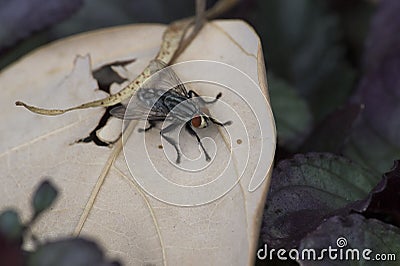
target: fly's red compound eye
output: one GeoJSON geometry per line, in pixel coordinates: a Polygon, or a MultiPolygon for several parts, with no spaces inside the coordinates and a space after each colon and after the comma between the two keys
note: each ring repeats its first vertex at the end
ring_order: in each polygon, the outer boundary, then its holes
{"type": "Polygon", "coordinates": [[[195,116],[197,117],[193,117],[191,121],[192,126],[196,128],[199,128],[201,126],[202,122],[202,118],[199,116],[195,116]]]}
{"type": "Polygon", "coordinates": [[[198,128],[204,128],[208,126],[207,119],[205,116],[201,115],[197,116],[196,116],[192,118],[191,123],[193,127],[198,128]]]}

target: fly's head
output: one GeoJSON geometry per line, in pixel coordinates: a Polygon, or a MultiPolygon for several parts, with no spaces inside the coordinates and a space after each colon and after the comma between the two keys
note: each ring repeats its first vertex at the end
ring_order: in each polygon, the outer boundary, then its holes
{"type": "Polygon", "coordinates": [[[204,108],[200,108],[200,112],[194,116],[191,120],[191,125],[195,128],[206,128],[209,124],[210,119],[209,118],[209,113],[208,109],[203,107],[204,108]]]}
{"type": "Polygon", "coordinates": [[[212,117],[208,109],[204,107],[201,107],[199,113],[193,116],[190,122],[191,122],[192,127],[197,128],[206,128],[209,124],[211,122],[218,126],[224,127],[232,124],[232,121],[229,121],[222,123],[212,117]]]}
{"type": "Polygon", "coordinates": [[[194,117],[191,119],[191,125],[195,128],[204,128],[208,126],[208,117],[207,117],[203,115],[199,115],[194,117]]]}

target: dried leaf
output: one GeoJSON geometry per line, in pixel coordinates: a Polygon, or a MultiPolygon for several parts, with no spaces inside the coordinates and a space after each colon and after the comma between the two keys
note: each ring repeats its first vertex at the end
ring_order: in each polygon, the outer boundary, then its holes
{"type": "MultiPolygon", "coordinates": [[[[108,250],[109,257],[118,258],[125,264],[185,265],[223,264],[252,265],[257,244],[259,223],[267,188],[267,182],[275,148],[275,132],[272,114],[269,108],[263,58],[258,37],[248,25],[239,21],[209,22],[177,61],[196,60],[214,60],[225,64],[214,63],[218,69],[210,69],[208,61],[190,62],[198,67],[185,67],[187,63],[177,65],[177,73],[182,80],[217,80],[222,70],[230,70],[222,77],[227,87],[203,83],[187,84],[202,95],[214,96],[222,90],[221,104],[210,107],[210,111],[220,120],[234,120],[228,137],[212,127],[204,131],[218,148],[214,162],[202,172],[190,172],[177,169],[167,160],[171,147],[166,144],[160,149],[160,136],[156,130],[142,134],[134,130],[124,145],[124,154],[118,142],[114,147],[101,147],[94,144],[70,144],[89,133],[98,123],[104,109],[92,109],[68,113],[58,117],[39,116],[12,105],[16,99],[28,100],[48,108],[64,108],[106,96],[104,92],[95,89],[97,84],[91,75],[92,69],[111,62],[136,59],[132,64],[124,66],[130,73],[139,74],[157,52],[165,26],[157,25],[143,25],[115,28],[82,35],[61,41],[38,50],[0,74],[3,95],[0,104],[5,110],[0,114],[2,138],[8,140],[0,143],[0,167],[4,170],[1,176],[0,207],[9,206],[23,210],[24,220],[30,217],[30,206],[26,203],[34,184],[44,176],[49,176],[60,191],[60,196],[52,210],[44,213],[34,225],[33,232],[41,239],[49,239],[70,234],[93,236],[108,250]],[[213,183],[216,171],[225,171],[228,182],[235,181],[219,198],[210,198],[210,194],[222,188],[215,185],[203,194],[189,194],[185,191],[171,192],[162,183],[164,179],[151,179],[154,166],[171,181],[191,188],[202,187],[213,183]],[[138,181],[155,181],[157,192],[172,198],[155,198],[138,181]],[[77,55],[86,55],[90,51],[90,57],[78,57],[73,68],[70,61],[77,55]],[[148,158],[153,159],[154,165],[146,169],[148,158]],[[136,164],[129,169],[126,162],[136,164]],[[249,100],[248,105],[238,94],[249,100]],[[145,152],[143,145],[147,147],[148,156],[145,152]],[[253,119],[259,113],[258,121],[253,119]]],[[[200,165],[205,161],[192,137],[183,134],[181,139],[183,152],[201,159],[196,161],[200,165]]],[[[212,141],[205,141],[206,148],[214,148],[212,141]]],[[[112,123],[106,127],[122,128],[112,123]]]]}

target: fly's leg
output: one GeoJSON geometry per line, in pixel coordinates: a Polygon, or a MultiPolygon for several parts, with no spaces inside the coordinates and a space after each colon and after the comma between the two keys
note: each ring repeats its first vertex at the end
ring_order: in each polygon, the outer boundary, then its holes
{"type": "Polygon", "coordinates": [[[138,132],[146,132],[157,125],[156,124],[154,121],[148,121],[149,125],[149,127],[143,129],[141,128],[138,129],[138,132]]]}
{"type": "Polygon", "coordinates": [[[210,116],[211,117],[207,117],[211,120],[210,121],[219,126],[223,127],[229,125],[233,124],[232,123],[232,121],[229,121],[222,123],[218,121],[210,116]]]}
{"type": "Polygon", "coordinates": [[[191,90],[189,90],[188,93],[189,98],[193,98],[193,96],[198,97],[199,99],[202,103],[203,104],[211,104],[216,102],[222,95],[222,93],[218,93],[214,100],[208,101],[206,101],[199,96],[195,91],[191,90]]]}
{"type": "Polygon", "coordinates": [[[177,153],[177,156],[176,163],[179,164],[181,160],[181,154],[177,145],[175,141],[171,138],[165,135],[165,133],[167,133],[171,131],[176,128],[179,124],[177,123],[173,123],[164,128],[160,131],[160,135],[168,142],[174,147],[177,153]]]}
{"type": "MultiPolygon", "coordinates": [[[[222,95],[222,93],[218,93],[214,100],[210,101],[206,101],[199,96],[195,91],[191,90],[188,93],[189,98],[191,98],[194,96],[199,97],[200,101],[204,104],[211,104],[216,102],[222,95]]],[[[223,123],[218,121],[210,116],[208,118],[215,124],[222,127],[233,124],[232,123],[232,121],[228,121],[223,123]]]]}
{"type": "Polygon", "coordinates": [[[211,158],[205,149],[201,141],[199,136],[198,135],[193,129],[190,124],[190,122],[187,122],[185,125],[186,130],[190,133],[189,134],[195,137],[196,137],[197,140],[200,146],[204,152],[205,153],[206,161],[210,161],[211,159],[211,158]]]}

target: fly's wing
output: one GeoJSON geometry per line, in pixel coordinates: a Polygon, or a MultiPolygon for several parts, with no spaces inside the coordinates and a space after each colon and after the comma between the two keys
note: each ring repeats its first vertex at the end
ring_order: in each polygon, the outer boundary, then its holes
{"type": "Polygon", "coordinates": [[[149,77],[135,94],[127,107],[123,106],[117,106],[110,111],[111,115],[117,118],[129,120],[146,120],[161,121],[166,119],[170,110],[165,105],[158,102],[158,100],[161,95],[169,90],[173,90],[181,95],[188,97],[188,94],[185,87],[172,69],[173,68],[165,68],[166,64],[159,60],[154,60],[150,62],[150,73],[153,74],[149,77]],[[138,95],[145,98],[141,100],[139,99],[138,95]]]}
{"type": "Polygon", "coordinates": [[[188,93],[183,83],[176,74],[171,67],[166,67],[165,63],[159,60],[154,60],[150,62],[150,67],[152,75],[143,85],[143,89],[149,88],[152,89],[156,88],[158,89],[162,89],[166,91],[168,90],[172,90],[183,96],[188,97],[188,93]]]}
{"type": "Polygon", "coordinates": [[[154,109],[156,108],[150,109],[142,108],[138,106],[132,108],[128,108],[128,109],[124,106],[117,106],[110,110],[110,114],[115,117],[120,119],[131,120],[141,120],[158,121],[162,121],[166,119],[167,115],[163,112],[159,110],[154,109]]]}

